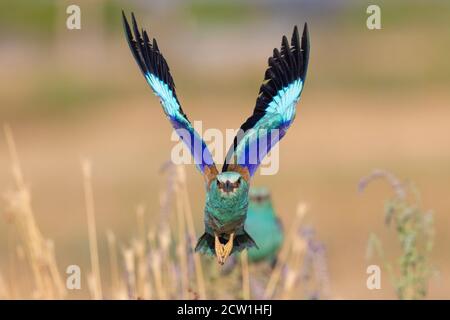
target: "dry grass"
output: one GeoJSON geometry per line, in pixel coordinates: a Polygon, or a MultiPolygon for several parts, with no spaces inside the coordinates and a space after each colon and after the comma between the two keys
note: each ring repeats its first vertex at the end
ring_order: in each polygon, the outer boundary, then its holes
{"type": "Polygon", "coordinates": [[[400,254],[395,261],[389,261],[385,252],[392,247],[386,247],[374,233],[370,234],[367,252],[368,259],[372,258],[376,254],[381,260],[390,277],[391,283],[395,290],[399,299],[422,299],[426,297],[431,279],[437,273],[431,261],[431,255],[434,244],[434,213],[430,210],[424,210],[419,192],[415,187],[409,183],[403,182],[390,172],[378,169],[362,179],[359,187],[362,192],[372,181],[381,178],[387,180],[394,192],[394,196],[385,202],[385,225],[394,229],[396,234],[400,249],[400,254]]]}
{"type": "MultiPolygon", "coordinates": [[[[225,275],[213,259],[194,254],[197,232],[195,230],[184,167],[167,164],[162,168],[167,177],[167,185],[162,188],[159,219],[146,224],[146,211],[144,205],[139,205],[136,210],[137,231],[128,244],[118,243],[114,232],[109,230],[106,235],[109,257],[107,261],[100,261],[98,250],[98,239],[96,227],[94,194],[95,184],[92,178],[92,163],[83,159],[81,163],[85,201],[91,268],[86,278],[91,299],[188,299],[233,298],[243,299],[260,298],[279,298],[283,299],[298,298],[301,272],[306,246],[305,241],[300,232],[301,223],[306,211],[306,205],[300,203],[286,239],[286,243],[273,270],[266,265],[250,265],[245,251],[240,255],[241,263],[235,266],[232,274],[225,275]],[[101,264],[108,264],[110,276],[108,282],[100,276],[101,264]],[[258,284],[264,288],[258,292],[258,284]],[[230,290],[223,290],[224,286],[230,290]]],[[[16,184],[16,189],[6,194],[5,198],[8,204],[8,221],[15,226],[14,234],[18,235],[20,239],[19,244],[11,247],[12,265],[8,279],[16,279],[18,275],[14,274],[18,264],[27,269],[22,279],[33,279],[32,284],[24,280],[19,283],[6,283],[0,273],[0,298],[28,298],[61,299],[67,297],[67,291],[59,271],[61,266],[57,266],[53,242],[42,235],[36,223],[31,206],[31,197],[23,176],[12,133],[9,127],[5,125],[5,131],[12,163],[12,171],[16,184]],[[30,285],[32,290],[29,296],[25,293],[30,285]]]]}
{"type": "Polygon", "coordinates": [[[89,241],[89,248],[91,260],[91,273],[88,275],[89,279],[88,283],[92,298],[98,300],[103,298],[100,271],[100,267],[98,251],[97,236],[95,218],[94,200],[92,184],[92,172],[91,163],[87,160],[82,160],[81,164],[84,181],[84,187],[88,229],[89,241]]]}
{"type": "Polygon", "coordinates": [[[247,251],[245,250],[241,253],[242,273],[242,296],[244,300],[250,300],[251,296],[250,289],[250,276],[248,258],[247,251]]]}
{"type": "MultiPolygon", "coordinates": [[[[4,131],[8,146],[11,159],[11,168],[15,183],[15,189],[11,190],[5,194],[5,199],[7,203],[7,220],[15,226],[15,230],[20,239],[21,248],[19,252],[24,252],[16,257],[12,254],[10,263],[13,264],[11,270],[15,270],[15,264],[27,264],[19,267],[25,267],[31,275],[32,284],[30,288],[20,288],[11,282],[8,289],[2,280],[0,283],[0,292],[9,297],[16,298],[61,299],[65,297],[67,293],[58,267],[56,262],[53,242],[42,235],[40,230],[36,223],[31,204],[31,196],[27,185],[23,176],[15,143],[10,127],[5,124],[4,131]]],[[[11,279],[19,279],[15,277],[11,279]]],[[[26,283],[23,285],[30,285],[26,283]]]]}

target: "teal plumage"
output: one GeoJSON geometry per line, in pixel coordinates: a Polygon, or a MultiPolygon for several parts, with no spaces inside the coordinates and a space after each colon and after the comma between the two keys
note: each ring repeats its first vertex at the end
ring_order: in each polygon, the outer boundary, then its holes
{"type": "Polygon", "coordinates": [[[251,262],[266,261],[273,263],[275,260],[284,240],[283,229],[273,207],[269,191],[265,188],[251,188],[249,195],[250,200],[245,228],[258,245],[258,248],[250,248],[248,251],[248,257],[251,262]]]}
{"type": "MultiPolygon", "coordinates": [[[[235,228],[243,229],[248,207],[248,185],[245,181],[241,181],[241,186],[232,194],[224,196],[217,183],[211,185],[210,189],[206,196],[205,215],[205,223],[208,232],[212,226],[215,225],[214,229],[222,233],[228,233],[235,228]],[[231,227],[229,223],[236,225],[236,227],[231,227]]],[[[236,181],[240,179],[240,175],[235,172],[226,172],[221,175],[220,179],[227,181],[236,181]]]]}
{"type": "Polygon", "coordinates": [[[230,233],[235,232],[234,245],[231,253],[241,250],[246,247],[256,246],[254,242],[244,229],[244,226],[247,215],[248,205],[248,196],[249,184],[242,178],[240,174],[232,171],[220,174],[217,178],[218,183],[212,183],[206,195],[206,202],[204,212],[205,233],[200,239],[196,250],[202,253],[211,255],[215,254],[214,250],[214,246],[210,245],[214,240],[214,234],[219,233],[221,242],[228,242],[230,233]],[[221,181],[230,181],[234,183],[240,180],[240,185],[235,192],[228,194],[220,189],[220,185],[221,181]]]}
{"type": "MultiPolygon", "coordinates": [[[[275,48],[272,55],[268,60],[268,66],[252,114],[241,126],[228,152],[221,172],[219,173],[205,142],[195,130],[182,108],[175,90],[175,85],[168,64],[163,56],[155,39],[151,40],[146,31],[138,26],[133,13],[131,28],[124,13],[122,12],[126,39],[138,66],[155,95],[159,97],[163,111],[177,134],[191,152],[196,166],[205,179],[206,199],[204,214],[205,232],[199,239],[195,250],[205,254],[216,254],[219,263],[223,264],[229,255],[247,248],[257,247],[255,242],[245,230],[248,206],[248,194],[251,179],[257,170],[262,160],[286,133],[295,118],[297,104],[304,87],[309,58],[309,38],[307,25],[305,23],[301,39],[296,25],[290,42],[283,36],[280,50],[275,48]]],[[[266,228],[263,223],[261,228],[266,228]]]]}

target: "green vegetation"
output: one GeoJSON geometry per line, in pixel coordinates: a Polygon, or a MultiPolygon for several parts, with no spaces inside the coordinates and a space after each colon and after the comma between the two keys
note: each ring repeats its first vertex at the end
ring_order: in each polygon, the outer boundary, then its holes
{"type": "Polygon", "coordinates": [[[214,1],[194,0],[189,4],[187,9],[189,17],[200,23],[207,24],[233,24],[247,22],[254,12],[247,3],[235,1],[214,1]]]}
{"type": "Polygon", "coordinates": [[[449,22],[450,16],[450,3],[445,1],[435,0],[424,1],[410,0],[400,0],[394,1],[382,0],[380,1],[371,2],[358,1],[354,2],[352,6],[347,7],[339,22],[344,23],[355,29],[365,24],[367,17],[365,13],[366,9],[369,5],[378,5],[381,10],[382,28],[415,28],[420,26],[433,27],[441,27],[443,23],[449,22]]]}
{"type": "Polygon", "coordinates": [[[28,33],[37,33],[44,38],[51,36],[55,29],[55,25],[57,17],[57,2],[53,0],[37,0],[33,1],[23,0],[17,0],[13,1],[0,1],[0,30],[11,29],[15,31],[20,31],[28,33]]]}
{"type": "Polygon", "coordinates": [[[30,97],[34,101],[33,107],[41,115],[48,115],[46,116],[72,114],[76,111],[80,111],[85,108],[91,108],[92,105],[107,99],[113,99],[119,89],[108,86],[108,83],[94,81],[94,80],[87,81],[73,76],[60,74],[49,78],[36,84],[30,97]]]}
{"type": "Polygon", "coordinates": [[[369,176],[363,179],[360,186],[361,190],[365,188],[369,182],[376,178],[386,178],[394,190],[394,196],[386,201],[385,206],[385,224],[389,227],[394,227],[401,250],[401,254],[395,262],[390,262],[386,256],[384,248],[378,237],[374,234],[370,234],[368,245],[368,256],[370,259],[375,251],[382,260],[391,277],[391,281],[395,289],[399,299],[420,299],[425,297],[427,292],[428,281],[434,270],[430,262],[430,256],[433,246],[434,237],[433,218],[433,213],[422,209],[419,193],[412,185],[403,184],[393,175],[387,171],[376,170],[369,176]]]}

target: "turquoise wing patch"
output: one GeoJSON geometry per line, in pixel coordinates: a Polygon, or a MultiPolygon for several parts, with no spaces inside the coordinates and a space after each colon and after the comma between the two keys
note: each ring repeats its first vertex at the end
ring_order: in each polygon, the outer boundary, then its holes
{"type": "Polygon", "coordinates": [[[214,162],[205,142],[194,129],[188,118],[182,109],[176,94],[174,82],[167,63],[160,51],[157,43],[154,38],[151,43],[146,30],[139,31],[134,14],[132,14],[132,21],[133,33],[124,13],[122,11],[125,34],[132,53],[142,73],[153,91],[159,98],[164,111],[174,129],[188,148],[193,156],[194,162],[199,170],[204,174],[205,166],[215,166],[214,162]]]}
{"type": "Polygon", "coordinates": [[[273,56],[268,59],[269,68],[266,70],[264,82],[261,86],[253,113],[242,125],[227,154],[222,171],[227,171],[229,164],[234,163],[247,168],[252,177],[263,159],[272,148],[286,133],[296,114],[296,107],[301,95],[306,77],[309,59],[309,41],[308,28],[305,23],[301,42],[296,25],[290,42],[283,36],[280,50],[274,49],[273,56]]]}

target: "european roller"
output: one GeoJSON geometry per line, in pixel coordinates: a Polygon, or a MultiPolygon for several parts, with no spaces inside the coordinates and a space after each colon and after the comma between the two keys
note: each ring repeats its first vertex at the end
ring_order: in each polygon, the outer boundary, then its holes
{"type": "Polygon", "coordinates": [[[195,250],[203,254],[216,255],[219,264],[223,264],[231,253],[258,246],[244,228],[249,204],[249,188],[253,177],[263,159],[271,149],[285,134],[295,118],[297,104],[304,86],[309,58],[309,39],[307,26],[305,23],[301,40],[296,25],[290,42],[283,35],[280,50],[274,49],[273,54],[268,60],[268,66],[256,101],[256,105],[251,115],[241,126],[227,154],[220,173],[205,142],[195,130],[182,108],[175,90],[175,85],[167,63],[160,50],[156,40],[150,38],[144,29],[139,29],[133,13],[131,28],[123,12],[124,31],[131,51],[143,75],[155,95],[159,97],[164,113],[174,129],[191,153],[197,168],[204,178],[206,192],[204,212],[204,221],[205,231],[198,241],[195,250]]]}
{"type": "Polygon", "coordinates": [[[267,261],[272,264],[276,261],[277,255],[283,243],[283,229],[280,221],[276,215],[273,207],[269,190],[266,188],[260,187],[258,188],[251,188],[249,194],[249,205],[246,222],[245,223],[245,229],[252,237],[258,245],[258,248],[250,248],[248,251],[248,257],[251,262],[267,261]]]}

